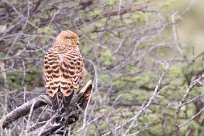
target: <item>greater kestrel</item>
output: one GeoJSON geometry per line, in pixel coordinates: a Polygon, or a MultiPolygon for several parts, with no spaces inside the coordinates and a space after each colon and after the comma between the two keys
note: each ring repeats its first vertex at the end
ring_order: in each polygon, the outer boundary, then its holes
{"type": "Polygon", "coordinates": [[[84,77],[84,72],[85,72],[83,60],[78,47],[79,39],[78,35],[73,32],[69,30],[65,30],[67,31],[62,31],[57,37],[53,45],[46,53],[44,59],[44,67],[45,87],[47,88],[47,92],[50,97],[51,97],[53,105],[53,109],[61,108],[61,106],[65,107],[68,106],[73,95],[75,90],[78,88],[80,83],[84,77]]]}

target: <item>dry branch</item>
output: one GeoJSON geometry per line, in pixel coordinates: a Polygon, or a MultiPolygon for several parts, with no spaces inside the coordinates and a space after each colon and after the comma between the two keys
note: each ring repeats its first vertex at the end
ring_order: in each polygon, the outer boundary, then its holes
{"type": "MultiPolygon", "coordinates": [[[[70,106],[66,112],[59,116],[65,119],[64,120],[63,122],[53,126],[54,125],[41,126],[40,128],[44,127],[47,129],[45,129],[41,132],[41,136],[42,135],[53,133],[59,129],[60,128],[64,128],[69,125],[77,121],[82,110],[85,109],[91,95],[92,90],[93,86],[92,85],[92,81],[89,81],[78,93],[74,95],[70,104],[70,106]]],[[[36,110],[36,109],[46,105],[51,105],[51,101],[47,95],[41,95],[29,101],[18,107],[0,119],[0,129],[4,129],[10,125],[8,124],[10,124],[20,118],[24,117],[24,116],[29,114],[31,110],[36,110]]],[[[34,135],[37,133],[39,133],[39,128],[36,129],[30,133],[30,135],[34,135]]],[[[50,121],[51,122],[58,117],[60,117],[55,115],[54,115],[50,121]]]]}
{"type": "Polygon", "coordinates": [[[36,98],[32,99],[32,100],[25,103],[19,107],[18,107],[9,113],[0,120],[0,123],[2,123],[2,127],[4,128],[9,127],[7,126],[16,120],[26,115],[30,112],[31,107],[33,107],[33,111],[34,110],[42,106],[49,104],[51,104],[50,100],[49,100],[48,96],[44,95],[41,95],[36,98]]]}

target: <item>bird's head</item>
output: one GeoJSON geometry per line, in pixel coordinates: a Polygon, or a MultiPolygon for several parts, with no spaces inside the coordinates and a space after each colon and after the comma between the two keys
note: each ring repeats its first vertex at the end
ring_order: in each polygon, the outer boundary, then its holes
{"type": "Polygon", "coordinates": [[[65,30],[67,31],[63,31],[59,33],[55,41],[54,46],[58,47],[61,51],[62,50],[66,48],[73,47],[77,46],[79,42],[79,38],[77,34],[69,30],[65,30]]]}

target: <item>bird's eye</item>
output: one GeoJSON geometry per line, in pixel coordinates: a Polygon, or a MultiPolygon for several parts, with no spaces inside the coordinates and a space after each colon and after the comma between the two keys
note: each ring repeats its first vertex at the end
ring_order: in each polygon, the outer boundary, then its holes
{"type": "Polygon", "coordinates": [[[71,37],[66,36],[65,38],[67,39],[71,39],[71,37]]]}

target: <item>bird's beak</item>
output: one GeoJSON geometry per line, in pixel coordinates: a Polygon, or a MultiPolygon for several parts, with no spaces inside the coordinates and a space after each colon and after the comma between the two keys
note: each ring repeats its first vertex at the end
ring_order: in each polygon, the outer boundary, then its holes
{"type": "Polygon", "coordinates": [[[77,41],[77,45],[79,46],[79,41],[77,41]]]}

